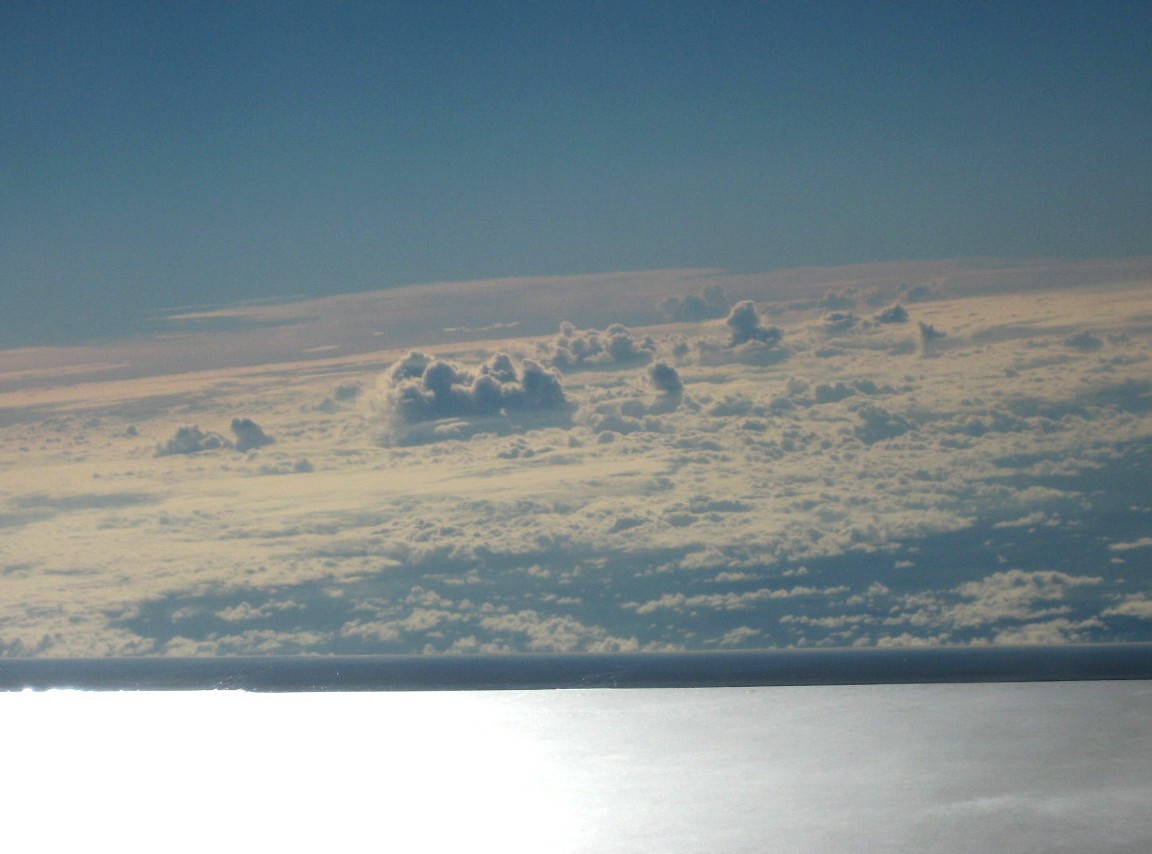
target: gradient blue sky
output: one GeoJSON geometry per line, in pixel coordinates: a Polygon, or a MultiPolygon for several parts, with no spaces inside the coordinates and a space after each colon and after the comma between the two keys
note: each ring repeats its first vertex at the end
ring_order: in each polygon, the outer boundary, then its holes
{"type": "Polygon", "coordinates": [[[939,257],[1121,256],[1152,252],[1152,2],[448,2],[3,2],[0,14],[0,347],[131,330],[137,317],[170,306],[209,304],[282,295],[318,295],[429,281],[686,266],[758,271],[790,266],[939,257]]]}

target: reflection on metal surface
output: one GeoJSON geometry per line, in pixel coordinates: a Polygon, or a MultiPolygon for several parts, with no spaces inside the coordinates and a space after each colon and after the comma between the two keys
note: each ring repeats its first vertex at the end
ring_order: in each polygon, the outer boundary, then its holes
{"type": "Polygon", "coordinates": [[[370,844],[392,850],[620,851],[1137,852],[1152,848],[1152,740],[1152,681],[1003,684],[824,686],[701,689],[415,692],[270,695],[220,692],[73,695],[60,692],[0,696],[6,726],[22,735],[0,789],[10,815],[43,817],[55,843],[123,834],[128,809],[133,830],[169,834],[178,826],[182,843],[195,850],[218,844],[226,825],[228,847],[357,849],[370,844]],[[65,802],[72,820],[48,825],[49,812],[65,802]],[[189,805],[197,804],[211,820],[194,820],[189,805]]]}

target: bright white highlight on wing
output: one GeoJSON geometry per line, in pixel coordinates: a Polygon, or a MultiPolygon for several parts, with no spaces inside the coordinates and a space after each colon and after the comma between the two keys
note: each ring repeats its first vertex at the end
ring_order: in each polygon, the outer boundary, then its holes
{"type": "Polygon", "coordinates": [[[970,685],[827,686],[786,688],[274,695],[211,693],[69,695],[63,692],[0,696],[0,712],[12,733],[0,790],[9,813],[5,837],[20,851],[49,851],[104,840],[125,851],[230,849],[566,852],[878,850],[915,853],[944,845],[953,851],[1144,850],[1152,838],[1149,802],[1149,684],[1141,682],[970,685]]]}

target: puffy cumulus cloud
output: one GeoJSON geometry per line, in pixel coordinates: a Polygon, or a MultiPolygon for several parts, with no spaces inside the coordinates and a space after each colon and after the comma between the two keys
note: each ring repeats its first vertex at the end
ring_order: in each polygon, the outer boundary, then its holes
{"type": "Polygon", "coordinates": [[[957,592],[965,601],[952,607],[947,613],[946,619],[957,627],[970,627],[1007,619],[1025,621],[1063,613],[1062,607],[1048,604],[1063,601],[1073,588],[1098,585],[1104,581],[1101,577],[1073,576],[1062,572],[1046,570],[1029,572],[1014,568],[1005,572],[995,573],[983,579],[961,584],[957,592]]]}
{"type": "Polygon", "coordinates": [[[648,371],[649,380],[653,388],[663,395],[680,395],[683,390],[683,383],[677,370],[673,367],[664,362],[657,362],[650,367],[648,371]]]}
{"type": "Polygon", "coordinates": [[[211,639],[197,640],[178,635],[167,641],[159,652],[165,656],[195,657],[244,654],[261,655],[290,655],[313,654],[326,648],[332,641],[328,634],[311,631],[279,631],[267,629],[253,629],[234,634],[217,633],[211,639]]]}
{"type": "Polygon", "coordinates": [[[895,324],[904,323],[909,320],[909,315],[907,310],[901,305],[897,303],[879,312],[875,315],[875,322],[882,324],[895,324]]]}
{"type": "Polygon", "coordinates": [[[724,317],[728,312],[730,307],[721,285],[714,284],[705,288],[702,292],[681,297],[670,297],[659,303],[659,308],[664,317],[671,322],[697,322],[724,317]]]}
{"type": "Polygon", "coordinates": [[[827,333],[836,333],[846,331],[854,327],[859,319],[854,313],[846,311],[834,311],[824,316],[821,321],[822,329],[827,333]]]}
{"type": "Polygon", "coordinates": [[[596,389],[584,389],[576,418],[577,423],[598,435],[598,442],[608,442],[619,436],[642,432],[679,435],[691,430],[694,415],[702,410],[700,402],[685,394],[682,380],[678,371],[667,364],[660,363],[651,367],[642,375],[632,374],[607,386],[596,389]]]}
{"type": "Polygon", "coordinates": [[[524,360],[518,367],[506,353],[495,354],[474,373],[449,362],[413,353],[401,365],[395,399],[397,411],[404,420],[412,422],[435,420],[450,417],[486,416],[506,412],[562,409],[567,402],[558,376],[533,360],[524,360]],[[414,363],[421,365],[419,376],[415,376],[414,363]]]}
{"type": "Polygon", "coordinates": [[[935,635],[916,635],[906,632],[896,635],[880,636],[875,639],[875,647],[914,647],[937,646],[949,643],[950,639],[948,633],[942,633],[935,635]]]}
{"type": "Polygon", "coordinates": [[[637,337],[626,327],[620,324],[613,324],[605,330],[588,329],[580,330],[568,322],[563,322],[557,337],[543,348],[543,358],[546,363],[561,370],[574,370],[584,368],[621,366],[647,363],[652,359],[656,350],[656,344],[650,337],[637,337]]]}
{"type": "Polygon", "coordinates": [[[750,300],[744,300],[733,306],[725,321],[731,332],[730,346],[737,347],[749,342],[759,342],[765,344],[776,344],[783,335],[777,327],[762,327],[755,304],[750,300]]]}
{"type": "Polygon", "coordinates": [[[266,434],[261,427],[249,418],[234,418],[231,423],[231,429],[236,438],[234,442],[217,432],[201,430],[198,425],[184,426],[178,428],[174,435],[156,450],[156,457],[180,455],[190,455],[223,448],[228,448],[243,452],[271,444],[276,440],[266,434]]]}
{"type": "Polygon", "coordinates": [[[1032,644],[1049,645],[1082,641],[1087,637],[1087,630],[1100,628],[1103,624],[1095,618],[1077,621],[1062,618],[1044,622],[1032,623],[999,631],[993,636],[992,643],[1000,645],[1019,645],[1032,644]]]}
{"type": "Polygon", "coordinates": [[[313,464],[306,458],[300,458],[294,461],[282,460],[271,463],[267,463],[260,466],[258,470],[259,474],[264,475],[281,475],[290,474],[309,473],[315,470],[313,464]]]}
{"type": "Polygon", "coordinates": [[[1101,616],[1110,617],[1118,616],[1134,618],[1144,620],[1152,620],[1152,598],[1144,594],[1126,596],[1123,601],[1116,605],[1103,611],[1101,616]]]}
{"type": "MultiPolygon", "coordinates": [[[[584,413],[582,419],[593,433],[609,436],[614,434],[623,435],[642,432],[663,432],[667,429],[665,424],[645,402],[637,398],[622,398],[602,401],[590,405],[584,413]]],[[[607,437],[601,441],[611,441],[607,437]]]]}
{"type": "Polygon", "coordinates": [[[157,448],[156,456],[191,455],[206,451],[230,447],[232,443],[219,433],[202,431],[197,425],[179,427],[175,434],[165,443],[157,448]]]}
{"type": "Polygon", "coordinates": [[[784,333],[776,326],[763,327],[754,303],[748,299],[735,305],[724,320],[730,334],[727,344],[708,338],[698,338],[689,346],[678,346],[672,350],[677,359],[686,360],[693,352],[700,364],[719,365],[737,363],[767,366],[786,359],[790,353],[780,345],[784,333]]]}
{"type": "Polygon", "coordinates": [[[490,638],[481,651],[507,651],[513,649],[526,649],[532,652],[568,653],[573,652],[635,652],[642,648],[636,637],[618,637],[599,626],[590,626],[568,615],[553,615],[529,609],[496,614],[480,618],[479,627],[490,638]]]}
{"type": "Polygon", "coordinates": [[[518,418],[535,415],[565,416],[570,408],[557,373],[534,360],[525,359],[518,364],[507,353],[498,353],[474,370],[419,352],[413,352],[392,366],[382,379],[382,393],[376,402],[377,409],[383,407],[392,427],[434,424],[432,431],[409,431],[401,437],[409,441],[431,441],[441,438],[461,437],[475,432],[479,426],[487,429],[503,418],[505,428],[510,428],[518,418]],[[464,421],[481,421],[481,425],[460,423],[464,421]]]}
{"type": "MultiPolygon", "coordinates": [[[[1094,614],[1080,620],[1074,616],[1081,590],[1099,587],[1106,582],[1102,577],[1073,575],[1059,571],[1011,569],[961,584],[948,592],[915,594],[905,598],[903,605],[892,609],[893,615],[882,620],[887,626],[910,625],[920,628],[947,629],[947,637],[954,642],[958,632],[999,643],[1052,643],[1084,639],[1084,630],[1099,628],[1103,625],[1094,614]]],[[[1102,612],[1106,616],[1116,615],[1116,609],[1102,612]]]]}
{"type": "Polygon", "coordinates": [[[259,425],[250,418],[234,418],[229,426],[236,437],[234,448],[238,451],[243,452],[273,444],[275,439],[267,435],[259,425]]]}
{"type": "Polygon", "coordinates": [[[871,444],[888,439],[895,438],[914,429],[916,425],[905,417],[872,403],[867,403],[856,410],[862,422],[856,427],[855,434],[859,439],[867,444],[871,444]]]}

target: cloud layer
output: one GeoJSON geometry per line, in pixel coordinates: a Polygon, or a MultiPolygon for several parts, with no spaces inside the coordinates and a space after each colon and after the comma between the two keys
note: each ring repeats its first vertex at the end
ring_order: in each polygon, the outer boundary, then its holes
{"type": "Polygon", "coordinates": [[[1152,638],[1152,549],[1148,545],[1152,467],[1152,339],[1137,319],[1149,313],[1147,289],[1045,292],[1043,300],[999,294],[902,302],[907,319],[888,318],[896,283],[875,297],[858,292],[849,308],[805,301],[740,300],[720,316],[634,330],[609,323],[601,330],[566,325],[558,335],[306,363],[293,362],[140,384],[77,386],[74,395],[0,423],[6,489],[0,499],[1,654],[46,655],[564,651],[1101,641],[1152,638]],[[928,359],[918,358],[922,328],[948,330],[928,359]],[[853,323],[829,329],[832,312],[850,313],[853,323]]]}

